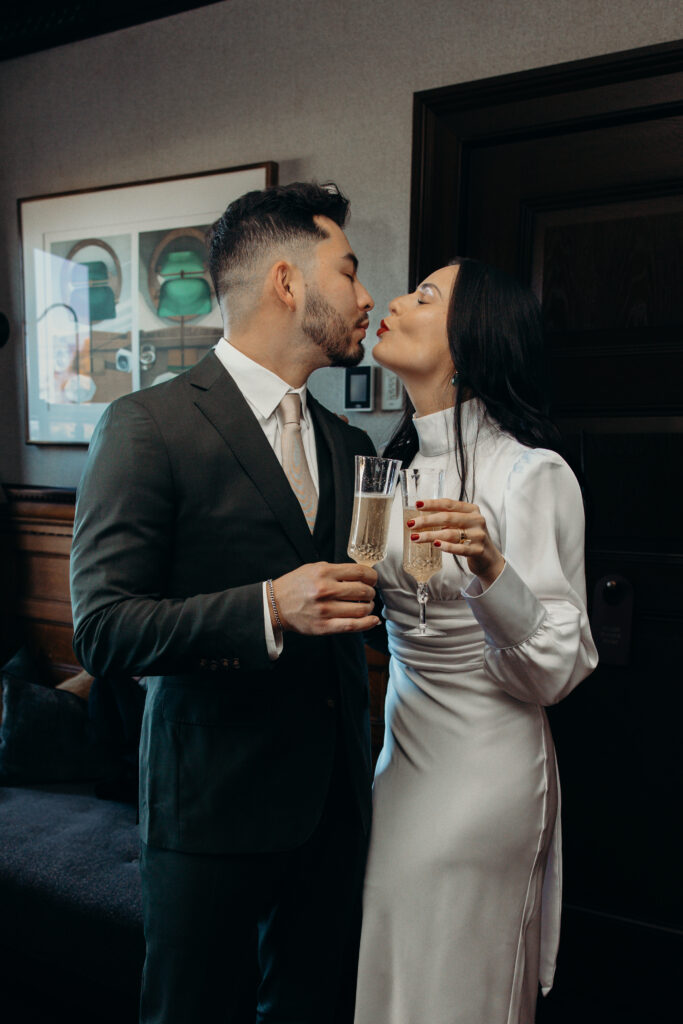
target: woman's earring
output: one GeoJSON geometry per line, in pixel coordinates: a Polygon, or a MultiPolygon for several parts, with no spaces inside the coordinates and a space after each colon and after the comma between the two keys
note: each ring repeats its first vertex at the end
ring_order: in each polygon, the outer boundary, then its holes
{"type": "Polygon", "coordinates": [[[457,370],[453,375],[450,381],[450,382],[452,386],[456,386],[458,382],[459,374],[457,370]]]}

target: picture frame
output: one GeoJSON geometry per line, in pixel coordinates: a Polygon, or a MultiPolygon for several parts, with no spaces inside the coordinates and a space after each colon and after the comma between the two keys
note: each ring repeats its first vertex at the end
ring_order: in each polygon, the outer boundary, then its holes
{"type": "Polygon", "coordinates": [[[87,445],[106,406],[118,397],[176,375],[201,360],[222,336],[222,322],[208,268],[205,232],[233,200],[247,192],[277,183],[277,163],[268,162],[75,192],[24,198],[18,201],[22,259],[27,443],[43,445],[87,445]]]}

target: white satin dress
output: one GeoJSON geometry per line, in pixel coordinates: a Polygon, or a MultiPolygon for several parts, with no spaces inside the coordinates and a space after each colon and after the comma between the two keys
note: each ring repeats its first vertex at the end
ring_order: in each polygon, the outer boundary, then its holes
{"type": "MultiPolygon", "coordinates": [[[[480,506],[493,541],[507,559],[502,575],[486,590],[445,553],[442,571],[430,580],[426,620],[446,635],[419,639],[403,635],[418,619],[415,581],[402,570],[402,515],[400,494],[394,501],[388,557],[378,567],[391,656],[385,718],[386,733],[375,776],[373,821],[365,888],[355,1024],[533,1024],[539,980],[545,993],[552,985],[559,934],[561,899],[561,850],[558,778],[553,744],[544,707],[565,697],[598,663],[585,608],[583,505],[577,481],[565,462],[552,451],[526,448],[491,423],[478,399],[463,405],[463,437],[470,459],[476,439],[474,501],[480,506]]],[[[454,457],[452,409],[415,420],[421,447],[412,465],[443,467],[446,477],[445,496],[457,499],[461,488],[454,457]]]]}

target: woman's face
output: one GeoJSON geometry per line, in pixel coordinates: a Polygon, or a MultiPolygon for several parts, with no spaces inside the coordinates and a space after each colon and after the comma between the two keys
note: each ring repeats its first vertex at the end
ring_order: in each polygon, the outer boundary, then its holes
{"type": "Polygon", "coordinates": [[[447,316],[451,293],[458,270],[458,266],[446,266],[434,272],[412,293],[394,299],[389,305],[389,313],[383,320],[377,333],[379,338],[372,351],[373,356],[379,364],[394,372],[405,381],[442,384],[451,377],[454,371],[447,339],[447,316]]]}

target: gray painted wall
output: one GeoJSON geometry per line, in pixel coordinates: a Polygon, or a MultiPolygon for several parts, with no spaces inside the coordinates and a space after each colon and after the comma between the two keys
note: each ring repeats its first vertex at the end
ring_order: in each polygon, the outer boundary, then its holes
{"type": "MultiPolygon", "coordinates": [[[[3,141],[0,168],[0,306],[13,326],[11,342],[0,352],[0,481],[71,487],[77,483],[85,460],[85,449],[25,445],[19,248],[16,203],[19,197],[94,187],[270,160],[279,162],[281,183],[300,178],[335,179],[353,200],[349,235],[361,261],[361,277],[376,299],[368,348],[389,299],[407,288],[412,97],[415,91],[683,38],[683,5],[677,0],[431,0],[418,4],[413,0],[299,0],[285,5],[276,0],[228,0],[196,11],[0,64],[0,123],[3,141]]],[[[311,378],[312,391],[332,409],[342,409],[342,371],[321,370],[311,378]]],[[[380,444],[386,439],[396,415],[381,413],[351,417],[380,444]]]]}

